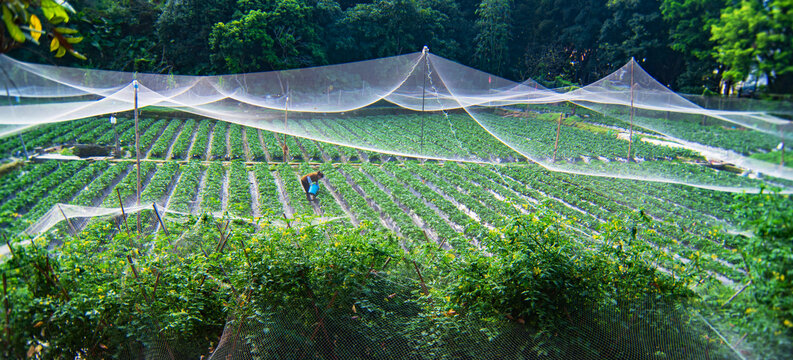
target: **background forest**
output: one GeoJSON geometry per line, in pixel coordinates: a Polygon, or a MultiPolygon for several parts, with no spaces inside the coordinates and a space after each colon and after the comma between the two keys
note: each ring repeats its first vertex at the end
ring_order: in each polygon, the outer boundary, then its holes
{"type": "Polygon", "coordinates": [[[28,45],[11,53],[16,59],[115,70],[198,75],[279,70],[362,60],[420,51],[426,44],[434,54],[514,80],[533,78],[550,87],[572,83],[589,84],[618,68],[634,56],[649,73],[676,91],[697,94],[726,91],[736,82],[768,77],[764,93],[793,94],[793,0],[397,0],[357,1],[353,0],[71,0],[78,13],[70,22],[86,39],[78,48],[89,60],[83,61],[72,58],[55,59],[44,49],[28,45]]]}

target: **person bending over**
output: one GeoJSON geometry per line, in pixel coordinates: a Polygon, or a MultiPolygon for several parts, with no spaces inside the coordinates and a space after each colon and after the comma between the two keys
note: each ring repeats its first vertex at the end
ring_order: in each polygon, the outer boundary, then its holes
{"type": "Polygon", "coordinates": [[[320,171],[308,174],[301,177],[301,183],[303,187],[306,192],[307,199],[310,201],[316,199],[316,196],[319,189],[319,180],[324,179],[324,174],[320,171]]]}

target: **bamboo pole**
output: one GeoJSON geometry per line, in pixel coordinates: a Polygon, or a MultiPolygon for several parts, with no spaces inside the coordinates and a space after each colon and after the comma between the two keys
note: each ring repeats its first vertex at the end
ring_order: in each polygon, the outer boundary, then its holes
{"type": "MultiPolygon", "coordinates": [[[[140,207],[141,185],[140,153],[139,142],[140,144],[139,123],[138,94],[138,90],[139,86],[137,80],[133,80],[134,94],[134,110],[135,132],[136,161],[137,173],[137,188],[136,205],[140,207]]],[[[140,236],[141,230],[141,216],[139,211],[137,214],[137,223],[138,233],[140,236]]]]}
{"type": "Polygon", "coordinates": [[[7,292],[7,280],[6,275],[4,272],[2,275],[3,294],[4,300],[4,310],[5,324],[4,328],[5,332],[6,343],[10,345],[11,339],[10,316],[10,309],[7,292]]]}
{"type": "Polygon", "coordinates": [[[121,199],[120,192],[118,188],[116,188],[116,191],[119,202],[120,208],[121,208],[123,221],[126,229],[127,234],[129,235],[129,230],[127,222],[127,218],[125,212],[125,211],[122,200],[121,199]]]}
{"type": "Polygon", "coordinates": [[[557,128],[556,137],[554,148],[553,163],[555,163],[557,155],[559,136],[560,138],[560,130],[561,126],[562,114],[560,114],[558,120],[557,128]]]}
{"type": "Polygon", "coordinates": [[[79,236],[75,228],[70,220],[65,214],[60,205],[59,203],[57,206],[60,212],[66,221],[74,236],[79,239],[79,236]]]}
{"type": "Polygon", "coordinates": [[[423,154],[424,133],[425,123],[426,119],[425,108],[426,81],[428,76],[428,60],[427,56],[428,48],[425,46],[422,52],[423,52],[425,66],[424,67],[423,85],[422,90],[422,102],[421,109],[422,113],[421,128],[421,133],[420,150],[423,154]]]}
{"type": "Polygon", "coordinates": [[[781,146],[780,153],[781,151],[780,162],[780,167],[784,167],[785,161],[784,163],[785,149],[785,145],[784,140],[785,142],[783,129],[780,125],[780,134],[781,146]]]}
{"type": "Polygon", "coordinates": [[[752,280],[751,280],[746,284],[739,290],[726,301],[722,304],[722,308],[723,307],[725,306],[740,294],[752,284],[752,280]]]}
{"type": "Polygon", "coordinates": [[[630,162],[632,159],[631,153],[632,143],[633,124],[635,108],[634,107],[634,69],[635,59],[631,58],[631,74],[630,89],[631,87],[630,96],[631,96],[630,103],[631,101],[630,110],[630,124],[629,141],[629,145],[627,159],[630,162]]]}
{"type": "Polygon", "coordinates": [[[156,204],[157,203],[153,203],[152,205],[157,218],[167,237],[168,234],[169,236],[169,234],[157,209],[156,204]]]}

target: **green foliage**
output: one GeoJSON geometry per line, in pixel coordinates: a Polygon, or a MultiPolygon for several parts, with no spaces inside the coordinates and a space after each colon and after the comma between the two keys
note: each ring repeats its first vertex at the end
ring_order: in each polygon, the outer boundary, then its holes
{"type": "Polygon", "coordinates": [[[218,68],[233,72],[245,72],[286,69],[326,64],[326,55],[320,44],[319,31],[318,26],[313,22],[315,8],[301,0],[278,0],[272,10],[251,10],[239,18],[227,23],[220,22],[214,25],[208,38],[210,48],[213,52],[210,57],[213,64],[218,68]]]}
{"type": "Polygon", "coordinates": [[[755,304],[760,306],[748,308],[745,313],[748,315],[759,310],[759,314],[752,315],[761,319],[746,324],[757,331],[766,331],[773,330],[776,337],[771,340],[792,349],[793,345],[790,340],[793,335],[793,209],[790,205],[791,201],[790,196],[765,190],[757,194],[736,194],[737,203],[733,207],[742,227],[753,230],[754,237],[746,239],[739,249],[752,282],[755,304]],[[777,337],[784,332],[785,336],[777,337]]]}
{"type": "Polygon", "coordinates": [[[477,60],[480,69],[498,74],[502,74],[502,67],[506,61],[510,38],[510,23],[512,0],[485,0],[480,3],[479,8],[475,11],[478,18],[476,22],[476,26],[478,33],[474,40],[475,44],[475,51],[474,55],[477,60]]]}
{"type": "Polygon", "coordinates": [[[719,22],[712,26],[712,40],[718,44],[715,48],[718,60],[729,68],[724,77],[737,81],[743,80],[750,74],[754,72],[768,76],[770,90],[788,93],[793,84],[793,36],[793,3],[787,0],[778,0],[763,2],[742,0],[741,2],[723,11],[719,22]]]}
{"type": "MultiPolygon", "coordinates": [[[[265,222],[254,235],[245,224],[233,224],[224,242],[220,232],[224,225],[213,217],[189,218],[185,223],[170,223],[171,235],[135,237],[120,233],[108,240],[103,235],[113,230],[110,222],[99,222],[80,234],[80,239],[53,234],[35,240],[28,247],[14,246],[14,257],[0,266],[9,277],[9,298],[12,304],[10,344],[0,348],[15,359],[31,349],[44,358],[82,357],[107,358],[164,344],[179,358],[197,358],[216,345],[225,324],[239,331],[240,341],[255,340],[258,345],[250,354],[259,359],[278,355],[292,359],[308,348],[318,358],[361,358],[365,352],[388,358],[406,357],[421,359],[497,356],[503,359],[552,352],[584,351],[597,357],[614,351],[612,339],[620,334],[620,320],[661,332],[682,314],[661,310],[666,302],[687,300],[692,296],[683,283],[654,269],[648,247],[636,241],[632,228],[637,220],[617,221],[602,229],[606,241],[594,243],[568,235],[563,229],[568,224],[542,208],[533,215],[510,220],[507,226],[486,232],[481,239],[484,249],[460,247],[452,251],[440,250],[436,244],[419,245],[406,254],[392,234],[360,231],[364,228],[311,226],[300,228],[280,228],[265,222]],[[48,241],[63,242],[57,253],[47,249],[48,241]],[[86,338],[97,346],[86,346],[86,338]]],[[[670,336],[695,346],[701,335],[688,330],[670,336]]],[[[662,348],[674,357],[679,348],[662,348]]]]}

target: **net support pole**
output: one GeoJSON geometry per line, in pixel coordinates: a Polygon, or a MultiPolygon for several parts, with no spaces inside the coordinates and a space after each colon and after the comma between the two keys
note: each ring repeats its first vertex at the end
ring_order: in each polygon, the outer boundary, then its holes
{"type": "Polygon", "coordinates": [[[288,104],[289,100],[288,89],[287,90],[287,94],[285,100],[285,105],[284,128],[284,132],[282,135],[282,143],[283,161],[288,163],[289,159],[288,151],[289,151],[288,147],[286,143],[286,134],[288,123],[288,104]]]}
{"type": "Polygon", "coordinates": [[[563,114],[560,114],[558,119],[556,137],[554,147],[553,163],[555,163],[557,155],[558,145],[560,135],[561,123],[562,118],[563,114]]]}
{"type": "Polygon", "coordinates": [[[165,233],[167,237],[169,234],[165,225],[157,209],[157,207],[156,203],[153,203],[152,205],[156,216],[159,222],[161,227],[162,227],[165,233]]]}
{"type": "MultiPolygon", "coordinates": [[[[140,143],[139,124],[138,91],[139,86],[137,80],[133,80],[134,94],[134,111],[135,133],[136,160],[137,182],[136,205],[140,206],[141,186],[141,179],[140,156],[140,150],[139,143],[140,143]]],[[[140,212],[137,212],[137,222],[138,234],[142,233],[141,232],[141,219],[140,212]]]]}
{"type": "Polygon", "coordinates": [[[424,71],[422,91],[422,104],[421,109],[422,113],[421,128],[421,133],[420,150],[423,154],[424,133],[425,121],[426,120],[425,107],[426,83],[428,75],[428,47],[425,45],[422,51],[424,59],[425,66],[424,67],[424,71]]]}
{"type": "Polygon", "coordinates": [[[781,142],[780,157],[780,167],[784,167],[785,162],[784,158],[785,154],[785,142],[783,129],[780,125],[780,138],[781,142]]]}
{"type": "Polygon", "coordinates": [[[118,188],[116,188],[116,191],[118,199],[122,214],[122,220],[124,223],[126,230],[126,232],[129,236],[129,230],[128,225],[126,220],[127,218],[123,204],[120,194],[120,192],[118,188]]]}
{"type": "Polygon", "coordinates": [[[630,121],[629,140],[628,138],[629,144],[627,158],[628,162],[632,161],[631,151],[632,145],[633,123],[635,110],[634,105],[634,67],[635,61],[632,57],[631,62],[631,73],[630,90],[631,88],[630,94],[631,98],[630,99],[631,104],[630,105],[630,121]]]}
{"type": "Polygon", "coordinates": [[[79,239],[79,237],[75,228],[70,220],[65,214],[60,205],[59,203],[57,206],[60,212],[66,221],[74,236],[79,239]]]}
{"type": "Polygon", "coordinates": [[[28,160],[29,156],[26,147],[26,145],[20,131],[18,134],[18,136],[20,141],[23,149],[23,153],[25,157],[25,160],[28,160]]]}
{"type": "Polygon", "coordinates": [[[3,294],[4,302],[4,309],[5,321],[4,328],[6,343],[10,345],[11,341],[10,313],[11,312],[8,299],[7,290],[7,278],[5,272],[3,272],[2,275],[3,294]]]}

